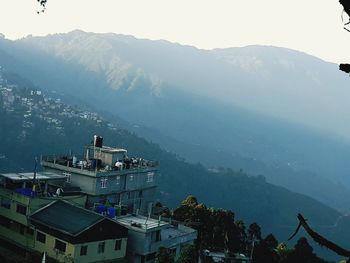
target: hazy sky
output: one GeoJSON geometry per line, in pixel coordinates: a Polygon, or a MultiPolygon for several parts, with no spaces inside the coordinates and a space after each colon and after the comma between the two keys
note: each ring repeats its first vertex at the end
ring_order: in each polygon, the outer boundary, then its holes
{"type": "Polygon", "coordinates": [[[254,44],[260,44],[286,47],[301,50],[329,61],[338,62],[350,62],[350,33],[344,30],[341,18],[342,9],[338,0],[204,0],[48,0],[46,12],[38,15],[36,12],[39,8],[36,0],[0,0],[0,31],[9,39],[21,38],[30,34],[35,35],[45,35],[50,33],[67,32],[77,29],[93,32],[113,32],[123,34],[133,35],[139,38],[162,39],[207,49],[242,46],[254,44]]]}

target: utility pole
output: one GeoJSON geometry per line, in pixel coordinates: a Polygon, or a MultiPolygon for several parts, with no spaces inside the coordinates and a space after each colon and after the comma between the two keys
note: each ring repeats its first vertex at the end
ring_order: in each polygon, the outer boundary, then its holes
{"type": "Polygon", "coordinates": [[[250,254],[250,263],[252,262],[253,255],[255,244],[255,236],[253,233],[252,238],[252,246],[250,254]]]}

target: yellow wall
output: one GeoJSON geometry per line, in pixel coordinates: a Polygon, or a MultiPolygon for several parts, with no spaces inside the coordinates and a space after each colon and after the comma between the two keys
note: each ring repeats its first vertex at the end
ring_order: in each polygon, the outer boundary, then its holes
{"type": "Polygon", "coordinates": [[[98,244],[103,241],[84,243],[76,245],[75,254],[76,252],[75,258],[75,262],[80,263],[87,263],[94,262],[111,260],[116,259],[121,259],[125,257],[126,253],[127,238],[123,238],[122,241],[121,249],[117,251],[115,249],[114,250],[115,246],[116,239],[109,240],[105,240],[105,248],[104,253],[99,254],[98,251],[98,244]],[[80,256],[80,249],[82,245],[87,245],[88,247],[87,251],[87,255],[83,256],[80,256]]]}
{"type": "Polygon", "coordinates": [[[116,239],[110,240],[105,240],[105,248],[104,253],[98,253],[98,244],[103,241],[92,242],[79,244],[74,245],[59,239],[62,242],[66,243],[66,251],[65,253],[58,251],[54,248],[55,246],[55,240],[56,238],[43,232],[38,231],[46,235],[46,243],[44,244],[36,240],[36,232],[35,235],[35,241],[34,249],[42,253],[46,252],[48,256],[53,258],[61,262],[69,262],[82,263],[87,263],[94,262],[111,260],[116,259],[121,259],[125,257],[126,252],[127,238],[122,239],[121,249],[117,251],[114,250],[115,244],[116,239]],[[84,245],[88,245],[87,255],[83,256],[80,256],[80,248],[84,245]]]}
{"type": "Polygon", "coordinates": [[[9,209],[8,208],[0,207],[0,215],[9,218],[18,222],[24,225],[27,225],[27,218],[26,216],[16,212],[17,203],[23,205],[27,207],[29,203],[29,197],[12,192],[6,189],[0,189],[0,198],[8,199],[11,201],[11,205],[9,209]]]}
{"type": "Polygon", "coordinates": [[[73,259],[75,251],[75,246],[65,241],[58,239],[59,240],[65,243],[66,243],[66,249],[65,253],[62,252],[55,249],[55,240],[56,238],[43,232],[39,231],[35,231],[34,249],[42,253],[46,252],[48,256],[53,258],[61,262],[73,262],[73,259]],[[40,232],[46,235],[46,240],[45,244],[42,243],[36,240],[36,232],[40,232]]]}

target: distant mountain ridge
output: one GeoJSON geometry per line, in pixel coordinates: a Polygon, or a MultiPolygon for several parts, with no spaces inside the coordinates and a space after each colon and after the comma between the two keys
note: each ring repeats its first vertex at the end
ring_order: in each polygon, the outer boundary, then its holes
{"type": "Polygon", "coordinates": [[[207,51],[163,41],[140,40],[133,37],[113,34],[99,34],[74,31],[67,34],[58,34],[45,37],[29,37],[16,41],[0,40],[0,60],[10,69],[21,74],[41,87],[55,91],[70,101],[79,105],[87,104],[104,113],[117,115],[133,126],[133,131],[194,162],[202,162],[209,167],[230,167],[234,169],[242,168],[255,174],[263,174],[269,181],[312,196],[339,209],[348,210],[350,182],[348,160],[350,156],[349,144],[346,140],[309,128],[309,126],[319,127],[321,122],[329,121],[326,128],[336,124],[347,125],[347,114],[331,115],[335,112],[344,113],[348,107],[345,103],[349,91],[345,85],[349,80],[335,70],[333,74],[334,65],[296,51],[272,47],[253,46],[241,48],[207,51]],[[316,190],[308,190],[307,185],[314,185],[316,190]],[[330,188],[328,193],[324,191],[326,185],[330,188]]]}
{"type": "MultiPolygon", "coordinates": [[[[97,34],[74,31],[68,34],[51,35],[45,38],[30,37],[22,39],[19,43],[27,45],[48,53],[65,61],[74,62],[82,66],[87,70],[104,74],[109,86],[113,89],[143,87],[147,86],[151,93],[157,94],[170,86],[195,94],[213,98],[281,118],[285,118],[317,128],[329,129],[328,125],[336,120],[334,114],[344,113],[344,109],[348,109],[346,97],[350,94],[348,90],[349,82],[347,78],[336,70],[337,65],[325,62],[301,52],[282,48],[261,46],[250,46],[242,48],[218,49],[210,51],[197,49],[192,47],[178,45],[163,41],[140,40],[129,36],[110,34],[97,34]],[[328,106],[331,103],[338,106],[334,109],[328,106]],[[325,120],[325,117],[334,118],[325,120]]],[[[337,130],[338,134],[348,136],[349,127],[337,120],[337,125],[345,131],[337,130]]]]}

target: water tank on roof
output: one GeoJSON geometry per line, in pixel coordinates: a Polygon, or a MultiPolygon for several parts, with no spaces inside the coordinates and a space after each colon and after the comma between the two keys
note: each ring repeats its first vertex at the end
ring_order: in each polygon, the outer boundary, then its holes
{"type": "Polygon", "coordinates": [[[106,210],[106,206],[102,204],[98,204],[95,208],[95,211],[100,214],[104,213],[106,210]]]}
{"type": "Polygon", "coordinates": [[[98,147],[102,148],[103,144],[103,137],[96,135],[94,135],[94,146],[97,147],[98,147]]]}
{"type": "Polygon", "coordinates": [[[110,207],[109,209],[108,207],[107,214],[109,218],[114,218],[116,215],[116,209],[114,207],[110,207]]]}

